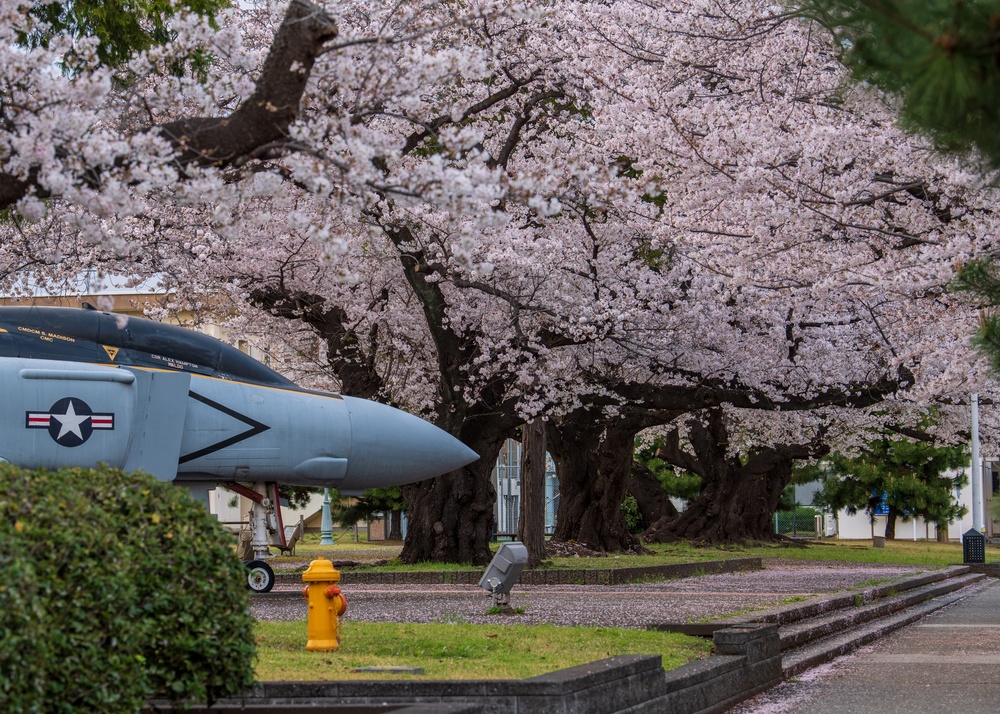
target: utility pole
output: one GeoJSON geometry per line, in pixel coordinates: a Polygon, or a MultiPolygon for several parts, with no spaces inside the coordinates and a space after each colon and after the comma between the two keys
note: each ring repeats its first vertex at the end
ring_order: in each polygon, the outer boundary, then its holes
{"type": "Polygon", "coordinates": [[[983,487],[982,470],[980,460],[979,421],[978,393],[972,393],[971,430],[971,476],[973,529],[977,532],[982,533],[984,524],[983,519],[983,487]]]}

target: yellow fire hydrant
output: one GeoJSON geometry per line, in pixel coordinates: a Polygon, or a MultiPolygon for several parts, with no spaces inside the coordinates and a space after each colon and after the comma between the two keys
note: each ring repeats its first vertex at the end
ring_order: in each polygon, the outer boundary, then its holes
{"type": "Polygon", "coordinates": [[[302,576],[306,585],[303,589],[303,593],[308,603],[308,615],[307,622],[308,640],[306,646],[307,651],[330,651],[339,649],[340,639],[340,619],[347,610],[347,602],[338,585],[340,574],[329,560],[322,557],[311,562],[309,567],[302,576]]]}

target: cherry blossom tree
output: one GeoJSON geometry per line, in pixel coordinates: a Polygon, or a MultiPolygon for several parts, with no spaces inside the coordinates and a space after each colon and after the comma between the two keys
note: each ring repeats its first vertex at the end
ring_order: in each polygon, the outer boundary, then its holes
{"type": "MultiPolygon", "coordinates": [[[[969,254],[975,240],[992,241],[992,195],[957,163],[941,159],[893,128],[890,111],[875,94],[842,91],[844,72],[823,35],[813,36],[809,27],[768,13],[735,17],[735,11],[711,3],[718,12],[693,12],[691,24],[676,33],[727,42],[727,52],[683,63],[704,72],[688,85],[684,102],[649,103],[670,112],[688,146],[673,147],[692,171],[668,190],[664,210],[692,206],[670,244],[691,258],[687,275],[673,282],[688,292],[672,299],[667,289],[659,293],[677,326],[681,317],[695,330],[671,332],[674,343],[637,345],[635,325],[630,332],[634,351],[661,358],[660,373],[650,380],[654,359],[634,368],[645,388],[639,403],[649,402],[663,376],[703,393],[706,374],[738,375],[759,408],[792,408],[797,398],[854,379],[844,396],[879,391],[870,387],[905,366],[919,386],[919,398],[966,389],[983,377],[983,367],[965,345],[975,318],[973,309],[945,291],[956,263],[969,254]],[[689,314],[682,313],[687,293],[703,290],[689,314]],[[689,204],[674,198],[693,187],[703,193],[689,204]]],[[[644,44],[637,32],[623,33],[618,45],[647,67],[677,53],[667,31],[648,34],[644,44]]],[[[594,383],[608,385],[629,361],[627,353],[596,370],[594,383]]],[[[607,484],[590,474],[581,483],[598,483],[601,495],[609,492],[607,484]]],[[[680,410],[696,409],[699,401],[690,399],[680,410]]],[[[612,510],[598,506],[594,510],[614,517],[612,510]]],[[[747,497],[736,488],[730,500],[747,497]]],[[[562,494],[565,507],[577,501],[562,494]]],[[[585,503],[601,504],[596,494],[585,503]]],[[[811,438],[800,444],[807,453],[811,438]]]]}
{"type": "Polygon", "coordinates": [[[768,540],[773,536],[773,517],[784,489],[791,481],[795,462],[815,460],[829,453],[823,427],[805,437],[803,443],[755,444],[743,452],[731,448],[728,420],[723,409],[710,409],[700,418],[694,416],[686,425],[686,448],[681,447],[680,426],[672,431],[657,455],[669,463],[701,477],[701,492],[678,517],[664,519],[651,525],[643,535],[646,541],[699,540],[715,543],[768,540]]]}
{"type": "Polygon", "coordinates": [[[969,3],[959,0],[931,3],[908,0],[885,2],[870,0],[801,0],[796,5],[836,35],[838,46],[857,78],[898,94],[900,118],[905,126],[931,135],[940,146],[953,151],[980,151],[995,168],[1000,157],[1000,149],[995,130],[1000,122],[1000,109],[996,89],[1000,76],[996,61],[995,19],[1000,7],[994,0],[981,0],[969,3]]]}
{"type": "MultiPolygon", "coordinates": [[[[844,61],[852,68],[854,78],[886,89],[897,101],[899,123],[907,129],[929,136],[938,148],[961,155],[964,161],[987,176],[994,176],[1000,155],[996,129],[1000,121],[1000,107],[995,86],[1000,77],[996,60],[994,23],[999,7],[993,2],[872,2],[865,0],[802,0],[799,4],[804,13],[815,18],[833,34],[844,61]]],[[[1000,326],[995,315],[1000,298],[1000,287],[994,255],[987,253],[962,266],[958,273],[961,287],[978,296],[985,310],[980,332],[980,347],[991,356],[995,370],[1000,360],[1000,326]]]]}
{"type": "MultiPolygon", "coordinates": [[[[844,88],[845,71],[826,33],[763,2],[462,3],[397,5],[343,2],[322,11],[297,0],[287,7],[235,8],[219,15],[219,29],[178,19],[176,41],[137,55],[129,65],[138,81],[121,90],[99,69],[72,79],[41,71],[59,51],[10,49],[7,84],[27,87],[5,145],[0,197],[19,214],[5,225],[1,274],[16,276],[33,267],[53,279],[82,265],[162,278],[191,308],[233,313],[232,324],[307,383],[393,402],[431,419],[476,449],[482,460],[465,469],[406,489],[411,524],[403,558],[485,562],[492,525],[490,470],[500,443],[527,419],[546,418],[564,489],[559,535],[608,550],[632,545],[618,513],[637,431],[695,411],[731,405],[763,411],[871,403],[904,386],[916,401],[975,387],[985,370],[965,344],[975,310],[945,289],[956,264],[989,247],[995,234],[994,193],[963,167],[896,129],[883,98],[862,87],[844,88]],[[165,68],[194,48],[206,48],[216,60],[202,77],[174,77],[165,68]]],[[[11,6],[6,16],[21,27],[26,20],[11,6]]]]}

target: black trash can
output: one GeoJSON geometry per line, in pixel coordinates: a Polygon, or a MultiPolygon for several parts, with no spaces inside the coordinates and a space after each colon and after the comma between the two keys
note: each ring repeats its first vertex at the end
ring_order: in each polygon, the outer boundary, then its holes
{"type": "Polygon", "coordinates": [[[983,534],[975,529],[971,529],[963,534],[963,561],[965,564],[976,563],[985,563],[985,547],[986,539],[983,534]]]}

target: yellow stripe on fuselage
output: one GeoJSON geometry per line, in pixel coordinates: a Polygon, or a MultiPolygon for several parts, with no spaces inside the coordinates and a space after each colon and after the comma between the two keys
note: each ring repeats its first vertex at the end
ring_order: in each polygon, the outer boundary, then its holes
{"type": "Polygon", "coordinates": [[[270,385],[266,385],[234,379],[226,379],[209,375],[203,375],[192,372],[183,372],[185,371],[142,366],[98,363],[89,363],[95,366],[118,369],[134,369],[152,372],[171,373],[186,373],[198,378],[238,384],[275,391],[329,398],[343,401],[342,395],[298,388],[293,389],[270,385]]]}

